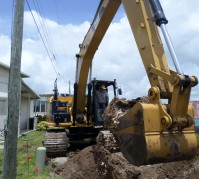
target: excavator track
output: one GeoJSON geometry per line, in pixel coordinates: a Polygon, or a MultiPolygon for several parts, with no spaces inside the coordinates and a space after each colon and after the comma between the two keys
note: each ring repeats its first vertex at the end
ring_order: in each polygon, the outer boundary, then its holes
{"type": "Polygon", "coordinates": [[[53,158],[54,157],[61,157],[66,156],[66,152],[68,147],[69,147],[69,144],[66,132],[49,132],[47,131],[45,135],[44,143],[43,144],[45,148],[46,146],[46,151],[47,157],[53,158]]]}
{"type": "Polygon", "coordinates": [[[120,150],[115,139],[115,138],[112,133],[108,130],[102,130],[104,131],[100,131],[98,135],[96,140],[97,144],[101,145],[102,146],[106,149],[112,153],[119,152],[120,150]]]}

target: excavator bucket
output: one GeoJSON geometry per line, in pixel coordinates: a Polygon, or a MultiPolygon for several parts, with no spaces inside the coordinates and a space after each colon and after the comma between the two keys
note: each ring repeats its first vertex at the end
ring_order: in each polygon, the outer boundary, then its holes
{"type": "MultiPolygon", "coordinates": [[[[190,159],[194,157],[197,153],[198,147],[198,141],[197,136],[195,132],[195,128],[194,123],[189,127],[180,130],[176,128],[172,128],[165,130],[161,130],[160,110],[159,106],[154,104],[150,104],[136,103],[130,111],[120,119],[119,129],[116,133],[116,139],[121,151],[126,159],[132,164],[138,166],[146,164],[151,164],[165,162],[175,161],[179,160],[190,159]]],[[[194,113],[192,105],[189,105],[187,114],[193,118],[194,113]]],[[[169,108],[165,105],[163,105],[164,109],[169,108]]]]}

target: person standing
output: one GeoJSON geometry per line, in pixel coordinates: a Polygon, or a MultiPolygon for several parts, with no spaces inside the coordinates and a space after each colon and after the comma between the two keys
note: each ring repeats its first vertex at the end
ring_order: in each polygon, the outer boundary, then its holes
{"type": "Polygon", "coordinates": [[[96,98],[97,108],[100,109],[105,109],[107,107],[109,99],[107,90],[105,86],[106,85],[101,85],[97,91],[96,92],[96,98]]]}

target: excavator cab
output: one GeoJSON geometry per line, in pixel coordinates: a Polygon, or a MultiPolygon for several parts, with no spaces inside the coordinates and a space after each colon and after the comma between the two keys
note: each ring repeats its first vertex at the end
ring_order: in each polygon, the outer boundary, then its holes
{"type": "Polygon", "coordinates": [[[93,109],[92,115],[93,113],[92,120],[94,121],[94,125],[97,126],[103,126],[104,123],[103,116],[102,116],[108,104],[108,98],[105,104],[100,105],[97,100],[97,92],[99,92],[101,86],[103,85],[105,88],[107,95],[108,93],[108,88],[112,86],[113,88],[113,94],[115,98],[116,96],[116,88],[117,90],[116,80],[112,81],[99,80],[94,79],[91,83],[92,83],[92,102],[92,111],[93,109]]]}

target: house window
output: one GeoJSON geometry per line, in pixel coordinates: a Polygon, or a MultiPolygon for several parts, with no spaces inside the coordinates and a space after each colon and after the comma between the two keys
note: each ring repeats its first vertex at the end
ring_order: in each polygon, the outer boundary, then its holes
{"type": "Polygon", "coordinates": [[[46,109],[45,107],[46,105],[45,106],[46,102],[44,101],[40,101],[41,111],[42,112],[46,112],[45,108],[46,109]]]}
{"type": "Polygon", "coordinates": [[[34,112],[40,112],[40,101],[36,100],[34,106],[34,112]]]}
{"type": "Polygon", "coordinates": [[[46,112],[46,103],[47,102],[43,101],[36,100],[34,104],[34,112],[46,112]]]}

